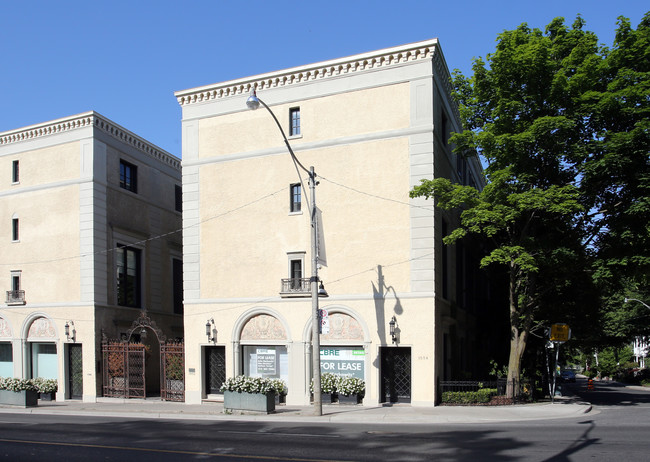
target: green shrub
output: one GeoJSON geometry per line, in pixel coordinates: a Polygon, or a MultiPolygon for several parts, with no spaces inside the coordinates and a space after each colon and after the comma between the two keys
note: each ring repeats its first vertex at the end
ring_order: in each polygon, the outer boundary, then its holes
{"type": "Polygon", "coordinates": [[[465,404],[488,403],[492,397],[497,395],[497,389],[489,388],[485,388],[474,391],[461,392],[455,391],[443,392],[442,397],[442,403],[453,404],[465,404]]]}

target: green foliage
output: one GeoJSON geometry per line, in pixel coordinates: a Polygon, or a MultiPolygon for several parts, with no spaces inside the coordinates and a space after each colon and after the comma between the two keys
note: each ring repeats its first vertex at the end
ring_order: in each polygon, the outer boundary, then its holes
{"type": "Polygon", "coordinates": [[[466,404],[489,403],[492,397],[497,395],[497,389],[485,388],[476,391],[460,392],[454,391],[442,392],[442,403],[449,404],[466,404]]]}
{"type": "Polygon", "coordinates": [[[630,367],[632,365],[626,363],[632,362],[633,354],[632,350],[628,345],[623,347],[609,347],[598,353],[598,370],[602,378],[603,377],[615,377],[623,370],[630,367]]]}
{"type": "Polygon", "coordinates": [[[620,296],[623,279],[647,287],[650,275],[650,77],[650,13],[646,14],[635,31],[625,18],[620,18],[613,49],[601,47],[595,34],[583,29],[585,22],[580,16],[567,28],[562,17],[554,19],[543,31],[523,24],[516,29],[499,34],[495,52],[474,61],[471,79],[456,71],[453,75],[454,97],[459,105],[464,130],[451,136],[456,155],[470,156],[477,153],[485,160],[487,185],[482,191],[441,178],[425,180],[411,191],[411,197],[435,198],[437,207],[460,212],[460,226],[443,240],[448,245],[473,233],[492,245],[481,266],[498,265],[507,268],[509,279],[511,353],[508,370],[510,378],[518,377],[522,356],[531,327],[537,322],[565,322],[570,318],[575,337],[593,341],[604,325],[596,314],[599,293],[618,290],[620,296]]]}

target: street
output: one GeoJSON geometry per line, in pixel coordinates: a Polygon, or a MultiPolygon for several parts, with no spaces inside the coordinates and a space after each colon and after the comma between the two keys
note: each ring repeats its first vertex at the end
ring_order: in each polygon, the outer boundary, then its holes
{"type": "Polygon", "coordinates": [[[96,416],[79,416],[24,414],[0,414],[0,460],[132,461],[210,460],[221,461],[454,461],[559,461],[614,460],[618,462],[644,460],[650,452],[650,443],[647,438],[650,427],[650,390],[621,386],[615,383],[596,382],[594,391],[587,392],[585,381],[579,379],[577,383],[568,385],[569,390],[594,403],[593,411],[578,418],[501,423],[392,425],[388,424],[300,424],[293,422],[205,421],[111,418],[96,416]]]}

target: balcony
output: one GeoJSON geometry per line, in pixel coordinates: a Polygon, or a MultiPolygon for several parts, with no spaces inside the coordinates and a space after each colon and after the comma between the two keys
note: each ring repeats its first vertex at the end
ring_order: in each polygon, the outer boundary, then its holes
{"type": "Polygon", "coordinates": [[[6,305],[25,305],[25,290],[12,290],[6,292],[6,305]]]}
{"type": "Polygon", "coordinates": [[[311,291],[310,278],[286,278],[282,280],[282,286],[280,296],[284,298],[288,298],[311,297],[311,291]]]}

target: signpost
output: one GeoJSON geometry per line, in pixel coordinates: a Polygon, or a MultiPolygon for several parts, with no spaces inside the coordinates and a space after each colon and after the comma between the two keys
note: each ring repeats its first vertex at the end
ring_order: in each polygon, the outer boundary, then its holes
{"type": "Polygon", "coordinates": [[[330,329],[330,325],[328,311],[324,309],[320,309],[319,311],[320,329],[320,334],[325,335],[329,334],[330,329]]]}
{"type": "Polygon", "coordinates": [[[568,325],[564,323],[557,323],[552,325],[549,334],[549,338],[556,350],[555,365],[553,373],[553,377],[551,395],[551,400],[553,404],[556,388],[556,380],[558,373],[558,362],[560,345],[571,338],[571,331],[568,325]]]}

